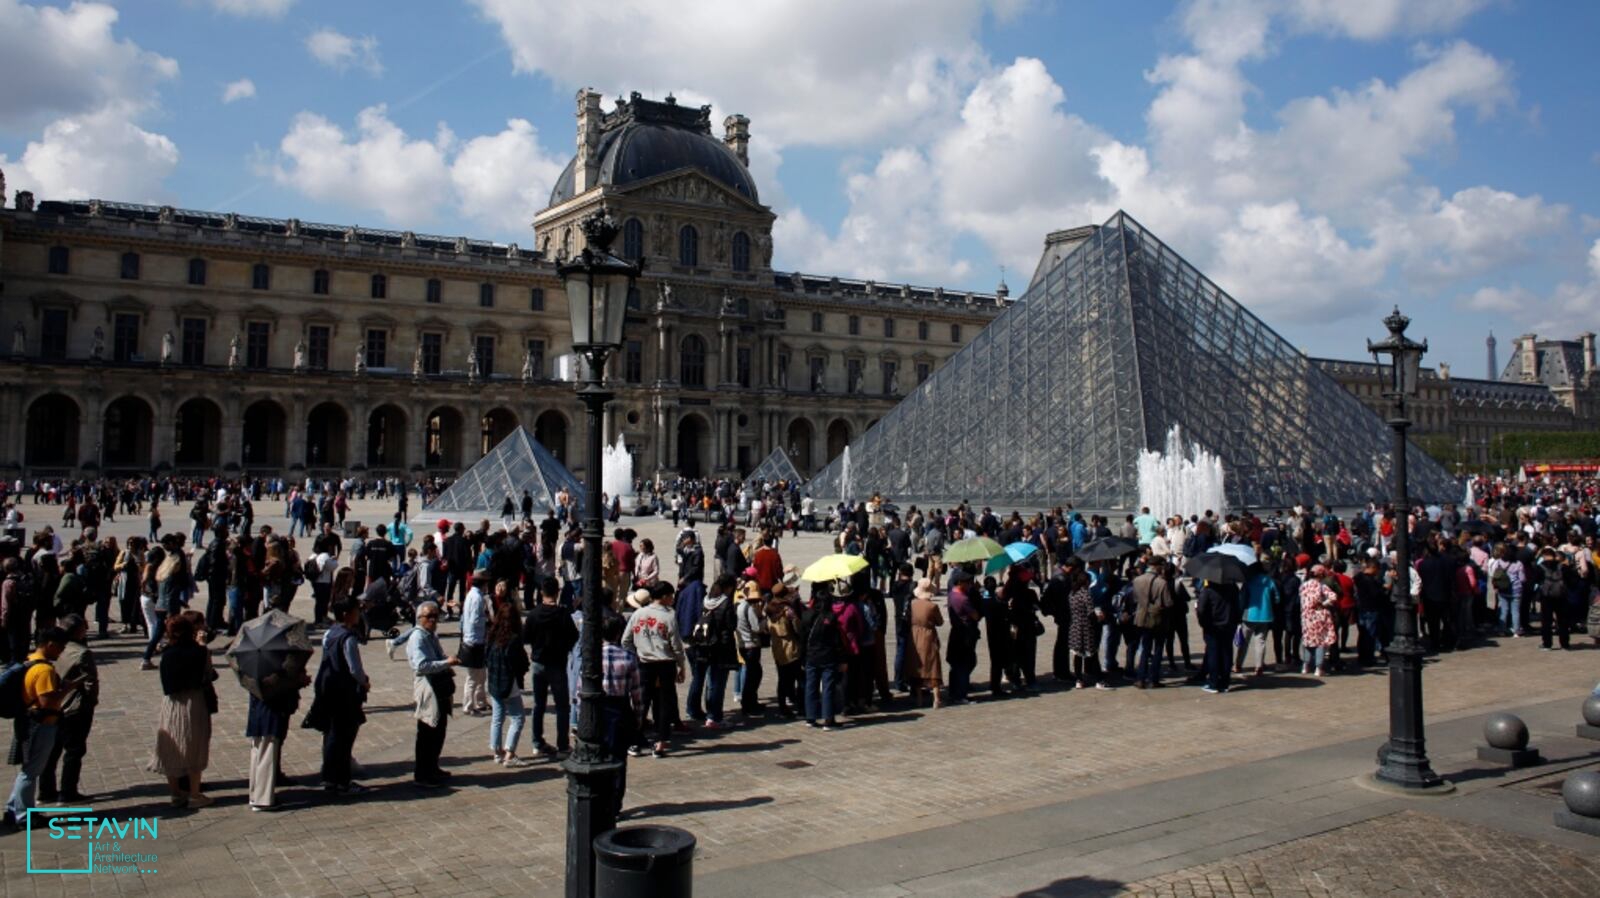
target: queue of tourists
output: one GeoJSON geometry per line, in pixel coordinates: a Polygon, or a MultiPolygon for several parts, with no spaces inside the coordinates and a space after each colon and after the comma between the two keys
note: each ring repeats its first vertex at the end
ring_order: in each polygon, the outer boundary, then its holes
{"type": "MultiPolygon", "coordinates": [[[[602,742],[613,758],[669,757],[683,742],[754,721],[795,721],[830,733],[896,702],[936,707],[1038,694],[1046,677],[1063,690],[1194,686],[1217,696],[1269,674],[1326,677],[1383,663],[1393,633],[1397,534],[1410,536],[1411,588],[1426,650],[1446,653],[1537,633],[1545,649],[1566,648],[1580,631],[1600,640],[1597,484],[1589,480],[1521,485],[1481,481],[1472,504],[1396,509],[1375,504],[1349,515],[1316,504],[1262,513],[1158,517],[1145,508],[1115,520],[1064,506],[1046,513],[1002,515],[964,503],[949,509],[900,508],[880,496],[838,507],[834,552],[803,573],[784,561],[785,523],[747,514],[755,501],[785,506],[797,489],[756,485],[705,523],[686,520],[670,548],[616,526],[601,548],[602,742]],[[1204,645],[1190,646],[1191,613],[1204,645]]],[[[87,526],[68,539],[47,524],[26,541],[0,539],[1,709],[15,720],[12,762],[20,765],[5,817],[13,823],[35,804],[86,801],[79,788],[102,684],[90,632],[144,635],[143,665],[163,694],[147,769],[166,779],[173,807],[203,809],[214,714],[239,693],[219,687],[219,638],[231,636],[230,660],[246,690],[252,809],[278,810],[284,738],[296,715],[323,735],[319,782],[332,799],[365,791],[355,759],[371,683],[360,647],[376,636],[412,669],[415,740],[412,779],[419,788],[443,788],[451,777],[440,761],[454,714],[490,717],[486,761],[509,769],[562,758],[574,745],[584,547],[571,513],[524,513],[499,526],[442,520],[414,535],[404,517],[345,536],[319,509],[314,534],[239,528],[208,505],[209,545],[172,530],[118,544],[87,526]],[[244,662],[260,638],[297,661],[269,670],[244,662]],[[460,621],[448,650],[438,628],[460,621]]]]}

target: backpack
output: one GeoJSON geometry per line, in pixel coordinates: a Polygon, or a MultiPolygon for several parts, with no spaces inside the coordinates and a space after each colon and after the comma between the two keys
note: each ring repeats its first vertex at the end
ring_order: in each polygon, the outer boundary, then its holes
{"type": "Polygon", "coordinates": [[[37,664],[50,664],[47,660],[33,659],[23,663],[13,663],[0,670],[0,718],[15,719],[25,715],[27,710],[23,695],[23,689],[26,672],[37,664]]]}
{"type": "Polygon", "coordinates": [[[837,658],[843,655],[843,637],[838,620],[832,611],[830,606],[822,613],[817,615],[808,634],[807,643],[826,646],[833,657],[837,658]]]}
{"type": "MultiPolygon", "coordinates": [[[[313,582],[320,576],[321,570],[314,556],[307,559],[304,564],[304,580],[313,582]]],[[[203,576],[197,573],[197,577],[201,579],[205,579],[203,576]]]]}
{"type": "Polygon", "coordinates": [[[859,606],[864,620],[863,633],[860,640],[861,646],[870,646],[875,642],[878,623],[877,616],[870,602],[862,602],[859,606]]]}
{"type": "Polygon", "coordinates": [[[730,603],[726,603],[709,612],[704,612],[696,622],[692,629],[688,640],[690,644],[696,647],[704,648],[713,646],[720,641],[724,630],[723,619],[726,615],[726,611],[730,608],[730,603]]]}
{"type": "Polygon", "coordinates": [[[1514,584],[1506,567],[1502,566],[1497,568],[1491,576],[1491,581],[1497,593],[1509,596],[1514,590],[1514,584]]]}
{"type": "Polygon", "coordinates": [[[1564,600],[1566,596],[1566,588],[1564,579],[1559,571],[1554,573],[1547,571],[1539,587],[1539,594],[1541,598],[1556,600],[1564,600]]]}
{"type": "Polygon", "coordinates": [[[194,576],[197,581],[202,582],[209,581],[212,568],[212,552],[205,552],[200,555],[199,559],[196,563],[194,571],[194,576]]]}

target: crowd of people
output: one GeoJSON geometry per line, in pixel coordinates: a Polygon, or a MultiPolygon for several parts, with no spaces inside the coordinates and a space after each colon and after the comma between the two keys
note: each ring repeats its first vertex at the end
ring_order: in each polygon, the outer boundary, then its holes
{"type": "MultiPolygon", "coordinates": [[[[1066,507],[1024,516],[964,504],[948,509],[899,508],[879,496],[833,508],[835,553],[857,559],[853,574],[804,582],[781,548],[813,506],[798,486],[725,484],[693,496],[702,516],[688,516],[686,494],[660,494],[682,525],[670,549],[615,525],[600,555],[603,659],[600,740],[614,758],[669,756],[683,740],[759,719],[793,721],[831,732],[894,701],[934,707],[1036,694],[1046,674],[1066,689],[1153,688],[1189,684],[1222,695],[1242,679],[1281,674],[1321,677],[1384,663],[1393,621],[1398,528],[1410,535],[1413,594],[1427,651],[1452,652],[1537,632],[1545,648],[1568,648],[1576,631],[1600,638],[1596,541],[1600,536],[1600,481],[1521,483],[1480,480],[1472,503],[1399,509],[1375,504],[1349,515],[1316,504],[1271,512],[1158,517],[1145,508],[1118,521],[1066,507]],[[1190,564],[1218,547],[1248,561],[1241,577],[1194,578],[1190,564]],[[999,563],[948,558],[980,536],[1015,549],[999,563]],[[1191,613],[1205,646],[1190,650],[1191,613]],[[989,674],[975,684],[981,644],[989,674]],[[1039,657],[1053,619],[1055,642],[1039,657]]],[[[385,487],[399,505],[393,521],[344,535],[338,526],[357,484],[288,485],[276,491],[292,524],[287,534],[254,525],[245,510],[279,485],[168,481],[71,486],[51,501],[76,504],[76,538],[45,524],[26,541],[0,539],[1,705],[16,719],[12,761],[21,765],[5,815],[13,823],[34,803],[76,802],[101,685],[90,630],[145,635],[144,668],[158,671],[162,697],[148,770],[167,779],[174,807],[200,808],[218,697],[214,642],[272,610],[292,612],[301,593],[310,593],[308,629],[322,634],[315,673],[265,698],[249,695],[250,807],[277,809],[284,739],[309,687],[305,723],[322,733],[321,786],[334,796],[364,792],[354,758],[371,683],[359,648],[376,632],[413,670],[414,782],[432,789],[450,780],[440,761],[453,713],[490,717],[487,759],[510,769],[569,753],[577,708],[584,547],[570,500],[537,515],[527,502],[499,524],[440,521],[417,538],[406,519],[406,488],[385,487]],[[126,513],[122,489],[151,506],[189,504],[193,527],[115,541],[95,534],[103,501],[126,513]],[[459,619],[454,651],[446,650],[438,626],[459,619]],[[522,755],[521,736],[531,715],[529,751],[522,755]]]]}

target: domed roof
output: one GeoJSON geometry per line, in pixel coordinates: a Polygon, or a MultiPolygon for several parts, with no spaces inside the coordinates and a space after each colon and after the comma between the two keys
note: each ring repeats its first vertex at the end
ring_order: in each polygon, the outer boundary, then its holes
{"type": "MultiPolygon", "coordinates": [[[[598,183],[621,186],[685,168],[697,169],[750,201],[760,202],[753,177],[734,152],[710,134],[709,106],[695,110],[677,106],[670,96],[665,104],[643,99],[636,92],[628,102],[619,101],[617,110],[604,116],[597,155],[599,160],[598,183]]],[[[551,193],[549,205],[554,206],[573,197],[577,156],[563,169],[551,193]]]]}

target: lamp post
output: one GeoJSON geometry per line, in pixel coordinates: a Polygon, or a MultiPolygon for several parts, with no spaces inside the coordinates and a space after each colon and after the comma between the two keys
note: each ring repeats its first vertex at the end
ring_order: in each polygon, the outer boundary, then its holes
{"type": "Polygon", "coordinates": [[[568,300],[574,352],[585,362],[576,393],[585,407],[587,427],[585,466],[581,605],[584,617],[581,651],[580,711],[575,748],[563,765],[569,779],[565,878],[567,898],[590,898],[594,892],[594,839],[615,826],[614,779],[622,763],[607,756],[600,742],[599,718],[602,696],[600,627],[605,612],[601,600],[602,512],[601,508],[602,420],[605,404],[615,396],[602,383],[607,357],[620,348],[628,294],[643,267],[611,255],[609,248],[619,230],[603,207],[580,223],[587,242],[579,255],[557,266],[568,300]]]}
{"type": "Polygon", "coordinates": [[[1397,519],[1392,543],[1395,554],[1395,577],[1392,593],[1395,617],[1393,637],[1388,647],[1390,698],[1390,739],[1378,753],[1379,767],[1372,777],[1376,784],[1385,790],[1421,795],[1454,789],[1432,770],[1425,751],[1422,679],[1422,649],[1419,643],[1416,607],[1411,595],[1408,520],[1409,510],[1406,431],[1410,424],[1405,402],[1417,394],[1421,356],[1427,351],[1427,342],[1417,343],[1404,336],[1410,320],[1396,309],[1383,320],[1390,337],[1377,343],[1367,343],[1383,379],[1384,396],[1391,401],[1388,423],[1393,430],[1393,502],[1397,519]]]}

